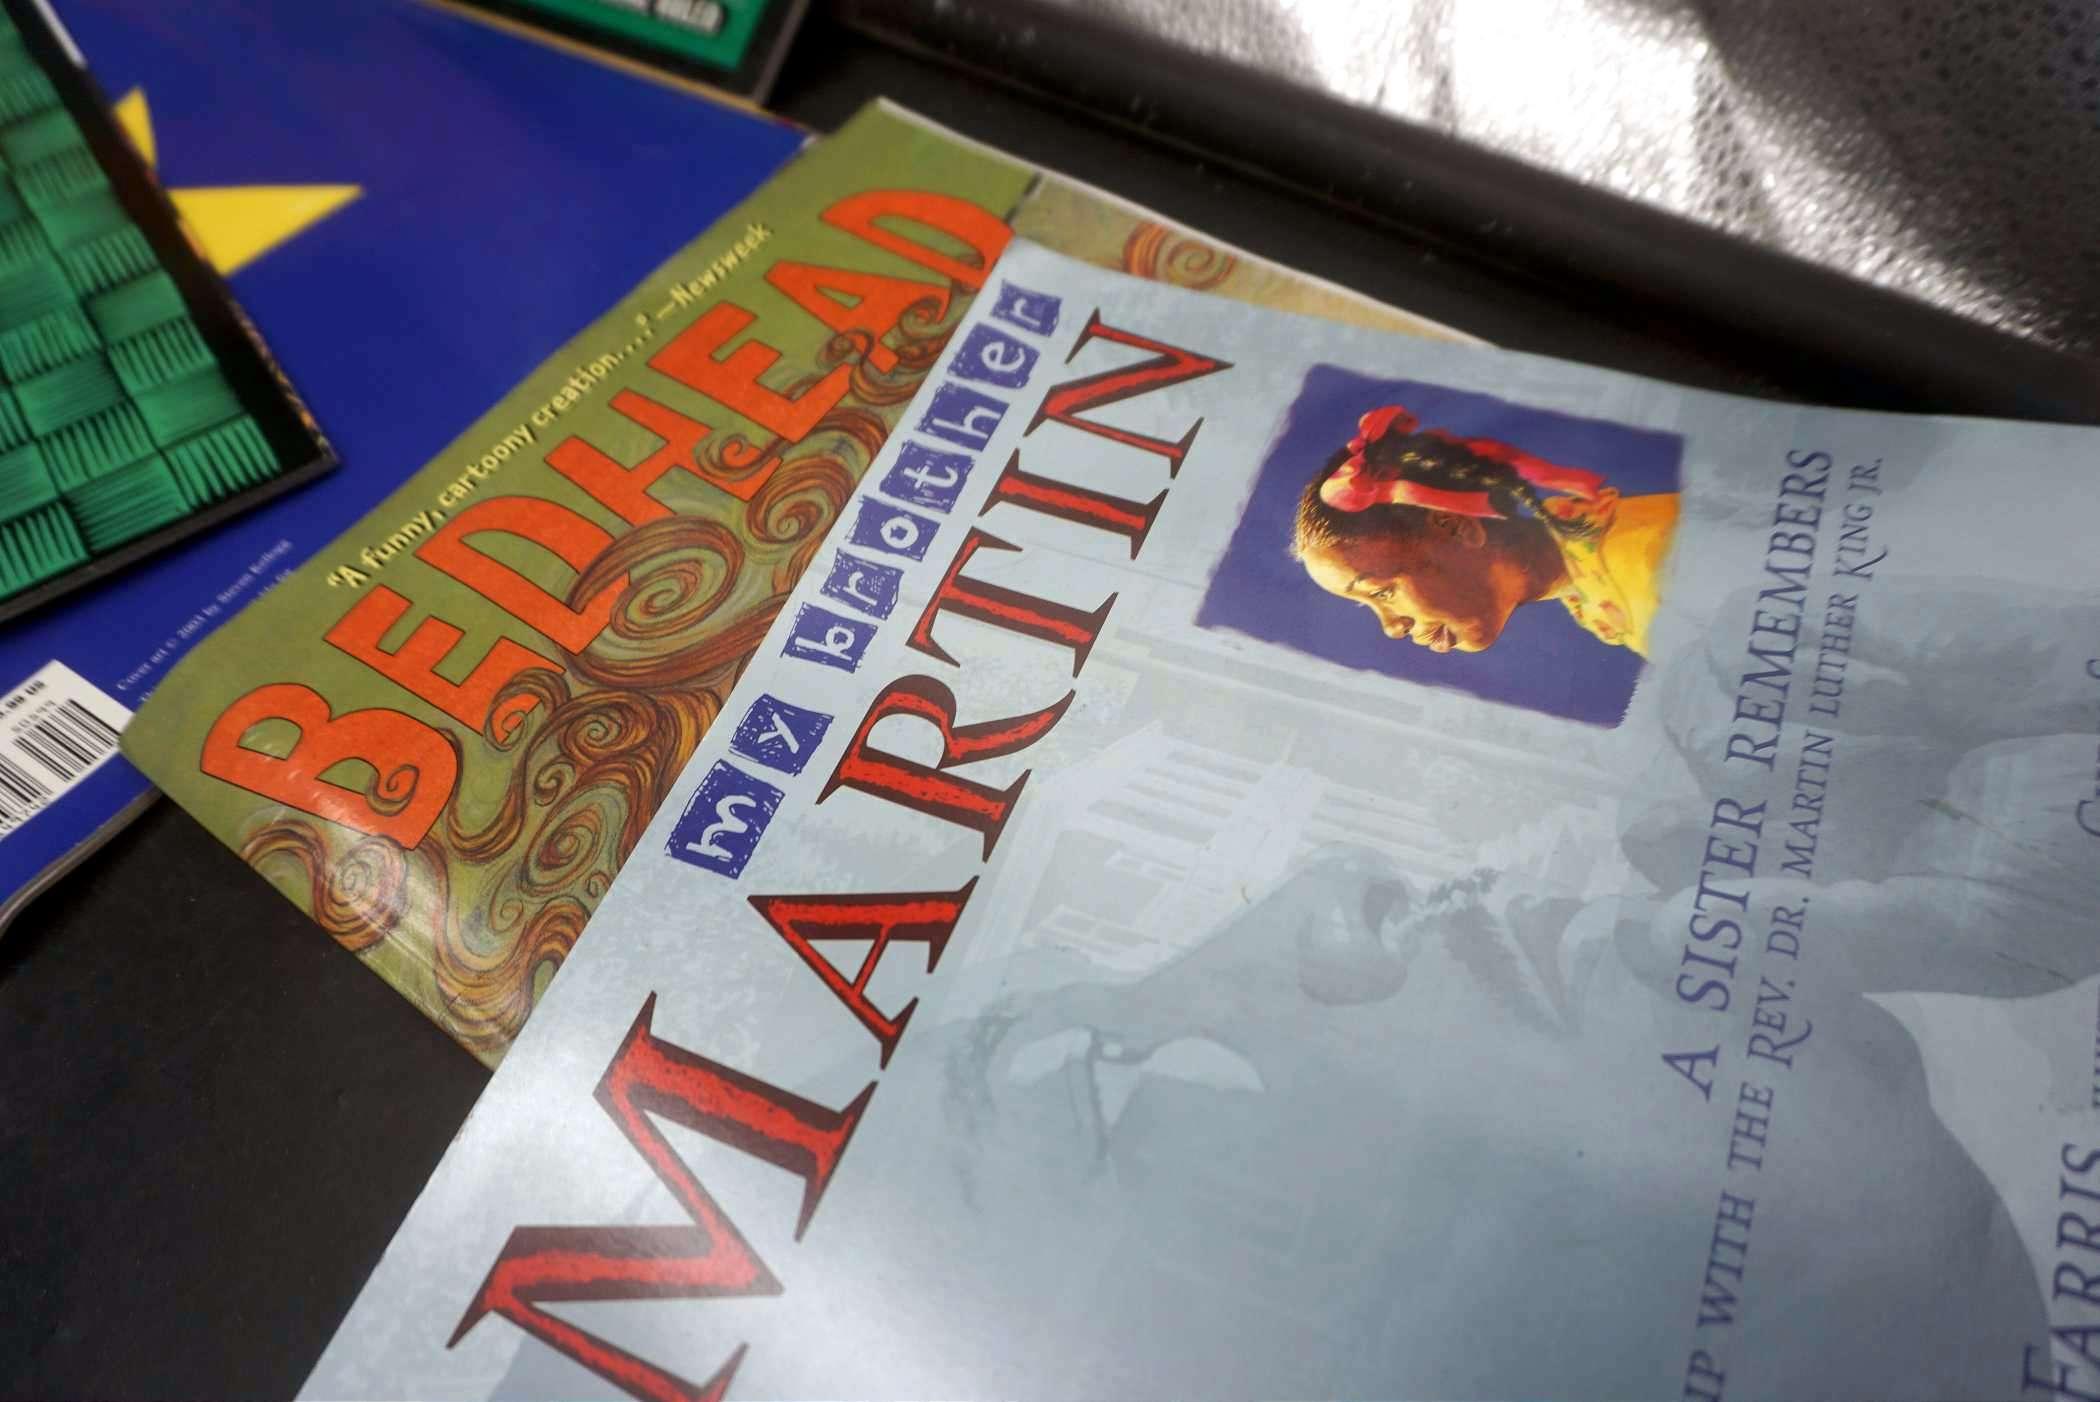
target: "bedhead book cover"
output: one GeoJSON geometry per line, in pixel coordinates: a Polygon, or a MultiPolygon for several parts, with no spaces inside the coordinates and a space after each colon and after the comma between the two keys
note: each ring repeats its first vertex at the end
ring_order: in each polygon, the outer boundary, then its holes
{"type": "Polygon", "coordinates": [[[1091,259],[1233,295],[1427,335],[1456,334],[1195,238],[1104,195],[1058,180],[879,104],[812,148],[531,375],[402,487],[169,677],[128,734],[126,752],[168,793],[469,1049],[493,1063],[523,1024],[869,461],[901,414],[1013,227],[1091,259]]]}
{"type": "MultiPolygon", "coordinates": [[[[72,702],[116,731],[188,650],[392,489],[494,398],[777,167],[804,139],[791,127],[414,0],[200,0],[179,6],[61,0],[57,9],[140,152],[155,165],[193,239],[230,283],[344,461],[330,475],[0,630],[0,749],[10,753],[45,705],[72,702]],[[620,111],[616,127],[575,121],[577,111],[620,111]]],[[[153,789],[99,729],[70,736],[85,758],[46,767],[28,802],[0,796],[1,920],[150,801],[153,789]]]]}
{"type": "Polygon", "coordinates": [[[2100,569],[2078,498],[2100,447],[2091,429],[1820,410],[1731,398],[1544,359],[1321,325],[1090,269],[1015,241],[745,669],[552,991],[492,1081],[305,1386],[312,1398],[1159,1397],[2080,1399],[2100,1394],[2100,1099],[2092,1053],[2100,975],[2100,569]]]}

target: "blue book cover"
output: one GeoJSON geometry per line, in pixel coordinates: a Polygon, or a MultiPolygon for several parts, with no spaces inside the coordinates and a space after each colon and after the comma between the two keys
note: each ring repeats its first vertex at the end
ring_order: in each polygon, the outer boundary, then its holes
{"type": "Polygon", "coordinates": [[[113,750],[114,733],[189,648],[350,523],[640,278],[770,175],[803,141],[794,128],[652,78],[415,0],[205,0],[175,9],[119,0],[59,0],[58,15],[211,257],[341,455],[340,471],[9,626],[0,640],[0,918],[151,800],[151,786],[113,750]]]}

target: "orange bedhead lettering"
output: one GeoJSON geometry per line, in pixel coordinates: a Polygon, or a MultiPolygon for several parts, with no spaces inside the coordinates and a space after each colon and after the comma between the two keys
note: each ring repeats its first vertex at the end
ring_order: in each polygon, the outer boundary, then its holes
{"type": "Polygon", "coordinates": [[[417,847],[452,795],[457,776],[457,757],[445,734],[401,712],[383,709],[355,710],[336,717],[324,697],[301,684],[279,683],[261,687],[238,699],[219,716],[204,740],[198,765],[203,773],[311,815],[370,835],[389,838],[405,849],[417,847]],[[300,738],[283,760],[243,745],[243,738],[257,725],[276,718],[297,726],[300,738]],[[334,765],[350,758],[371,764],[378,776],[368,794],[320,778],[334,765]]]}
{"type": "Polygon", "coordinates": [[[468,537],[484,531],[507,534],[547,550],[580,575],[614,540],[608,532],[569,508],[541,498],[512,496],[487,499],[451,518],[415,552],[417,558],[470,588],[572,653],[584,652],[608,623],[626,579],[615,580],[577,610],[520,574],[468,543],[468,537]]]}
{"type": "Polygon", "coordinates": [[[872,190],[848,196],[821,212],[822,221],[926,268],[973,291],[981,287],[985,277],[1012,235],[1006,224],[992,213],[959,197],[925,191],[903,190],[872,190]],[[979,260],[974,265],[899,230],[897,225],[910,225],[947,235],[974,250],[979,260]]]}

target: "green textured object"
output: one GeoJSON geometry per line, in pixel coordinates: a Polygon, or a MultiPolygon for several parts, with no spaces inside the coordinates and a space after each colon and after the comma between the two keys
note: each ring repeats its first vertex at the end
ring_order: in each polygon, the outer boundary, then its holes
{"type": "Polygon", "coordinates": [[[11,391],[0,389],[0,453],[30,440],[31,434],[11,391]]]}
{"type": "Polygon", "coordinates": [[[0,225],[0,270],[19,268],[51,257],[51,246],[38,224],[28,218],[18,218],[0,225]]]}
{"type": "Polygon", "coordinates": [[[17,31],[10,27],[0,33],[0,75],[15,76],[32,71],[41,72],[34,58],[28,51],[17,31]]]}
{"type": "Polygon", "coordinates": [[[91,480],[66,492],[63,499],[89,549],[99,554],[189,514],[191,507],[165,461],[155,455],[91,480]]]}
{"type": "Polygon", "coordinates": [[[166,460],[194,509],[250,488],[278,474],[282,467],[264,436],[252,419],[245,416],[167,449],[166,460]]]}
{"type": "Polygon", "coordinates": [[[135,394],[135,401],[156,443],[165,445],[184,439],[240,415],[240,402],[225,377],[214,368],[135,394]]]}
{"type": "Polygon", "coordinates": [[[59,104],[59,95],[47,76],[40,70],[32,67],[25,70],[17,67],[0,76],[0,123],[12,123],[59,104]]]}
{"type": "Polygon", "coordinates": [[[15,171],[14,180],[17,188],[32,210],[40,211],[59,206],[97,191],[108,191],[108,179],[87,148],[75,146],[15,171]]]}
{"type": "Polygon", "coordinates": [[[54,106],[0,129],[0,155],[4,155],[10,166],[19,169],[66,151],[75,150],[86,151],[85,139],[77,123],[63,107],[54,106]]]}
{"type": "Polygon", "coordinates": [[[53,504],[0,525],[0,597],[11,595],[83,563],[89,556],[70,514],[59,504],[53,504]]]}
{"type": "Polygon", "coordinates": [[[103,355],[84,356],[15,385],[15,395],[30,430],[40,437],[124,402],[125,392],[103,355]]]}
{"type": "Polygon", "coordinates": [[[186,307],[172,279],[164,272],[157,272],[130,281],[88,299],[87,305],[90,316],[106,341],[113,342],[124,340],[186,315],[186,307]]]}
{"type": "Polygon", "coordinates": [[[113,192],[106,189],[92,189],[77,197],[32,210],[32,215],[54,248],[63,250],[123,228],[130,218],[113,192]]]}
{"type": "Polygon", "coordinates": [[[0,521],[11,520],[58,500],[58,488],[40,450],[33,443],[22,445],[0,456],[0,521]]]}
{"type": "Polygon", "coordinates": [[[268,367],[242,351],[239,322],[218,305],[199,253],[152,189],[152,175],[67,61],[45,65],[46,50],[25,43],[45,21],[25,18],[19,32],[9,15],[30,13],[19,0],[0,3],[0,597],[9,616],[30,604],[22,591],[51,580],[48,593],[75,581],[52,578],[154,534],[207,506],[238,496],[284,471],[274,418],[267,433],[247,412],[269,394],[268,367]],[[201,325],[183,293],[197,273],[201,325]]]}
{"type": "Polygon", "coordinates": [[[110,360],[121,382],[132,395],[215,365],[215,359],[192,321],[185,317],[111,345],[110,360]]]}
{"type": "Polygon", "coordinates": [[[101,340],[79,307],[71,305],[0,333],[0,369],[11,382],[19,383],[101,348],[101,340]]]}
{"type": "Polygon", "coordinates": [[[46,253],[29,260],[0,265],[0,326],[19,325],[73,305],[73,295],[55,258],[46,253]]]}
{"type": "Polygon", "coordinates": [[[78,297],[90,297],[155,271],[158,260],[141,230],[128,223],[120,229],[78,243],[60,255],[60,262],[70,285],[78,297]]]}
{"type": "Polygon", "coordinates": [[[133,404],[123,403],[65,427],[39,441],[55,480],[64,491],[153,454],[156,445],[142,415],[133,404]]]}

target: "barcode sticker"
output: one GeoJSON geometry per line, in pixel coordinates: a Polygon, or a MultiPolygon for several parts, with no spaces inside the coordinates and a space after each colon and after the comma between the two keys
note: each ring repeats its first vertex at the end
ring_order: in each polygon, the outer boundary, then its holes
{"type": "Polygon", "coordinates": [[[0,839],[82,782],[116,751],[120,734],[132,712],[60,662],[52,661],[0,699],[0,839]]]}

